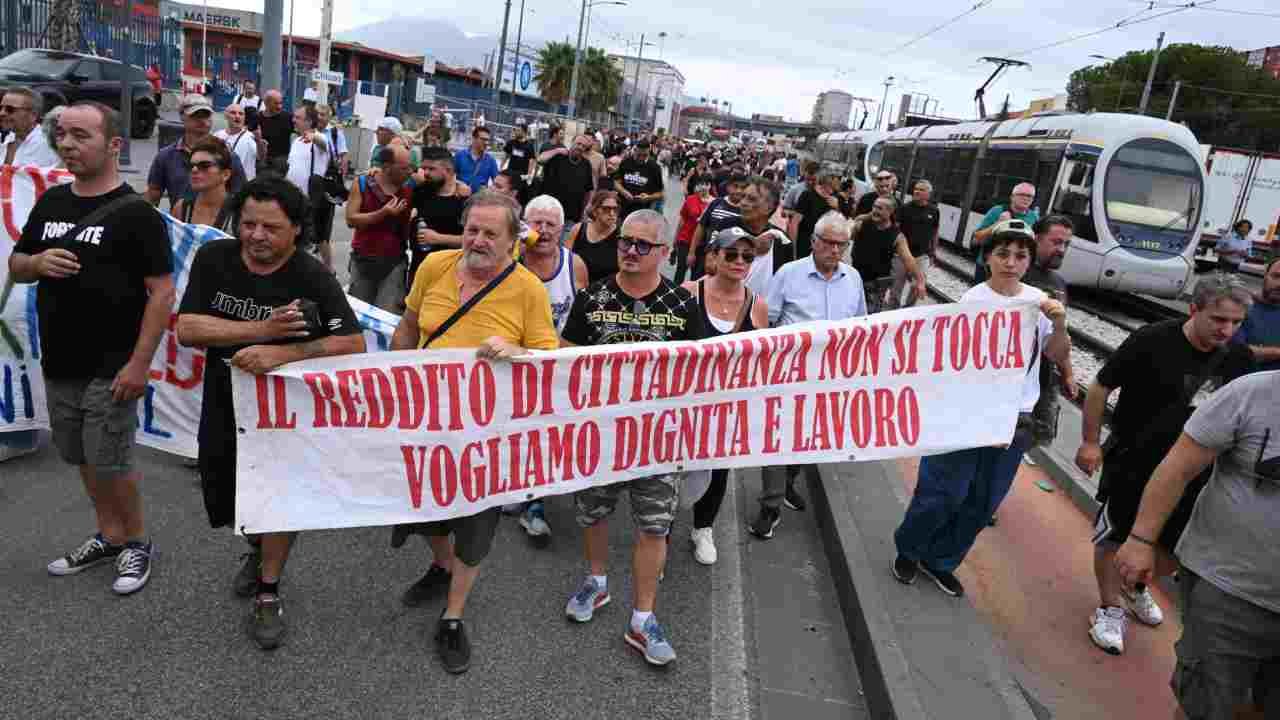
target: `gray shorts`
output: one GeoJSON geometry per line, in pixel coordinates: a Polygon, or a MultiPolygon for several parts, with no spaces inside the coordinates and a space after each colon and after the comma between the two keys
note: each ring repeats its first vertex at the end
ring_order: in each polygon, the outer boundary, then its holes
{"type": "Polygon", "coordinates": [[[612,514],[624,489],[629,492],[633,519],[637,528],[646,534],[664,536],[668,534],[678,509],[678,474],[669,474],[646,477],[605,485],[591,487],[574,494],[578,524],[585,528],[612,514]]]}
{"type": "Polygon", "coordinates": [[[1248,705],[1252,690],[1252,703],[1268,718],[1280,717],[1280,614],[1229,594],[1183,567],[1180,573],[1180,591],[1183,609],[1183,634],[1176,644],[1177,664],[1170,684],[1188,720],[1213,720],[1234,718],[1236,707],[1248,705]]]}
{"type": "Polygon", "coordinates": [[[402,257],[392,257],[388,258],[359,256],[353,253],[349,260],[350,285],[348,291],[350,295],[370,304],[392,313],[402,314],[405,308],[404,300],[407,294],[406,283],[406,260],[402,257]]]}
{"type": "Polygon", "coordinates": [[[46,379],[47,399],[54,443],[64,461],[76,466],[91,465],[99,478],[123,474],[130,470],[135,431],[137,427],[136,400],[117,403],[112,400],[111,379],[94,378],[66,380],[46,379]]]}

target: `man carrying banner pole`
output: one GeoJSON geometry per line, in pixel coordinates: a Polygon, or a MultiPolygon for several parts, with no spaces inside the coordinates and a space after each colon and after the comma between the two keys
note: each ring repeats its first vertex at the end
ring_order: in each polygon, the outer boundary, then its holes
{"type": "Polygon", "coordinates": [[[9,261],[10,278],[17,283],[37,282],[40,338],[53,440],[63,460],[77,466],[97,516],[98,532],[66,556],[47,565],[49,574],[59,576],[74,574],[101,563],[115,561],[117,576],[112,589],[121,596],[144,588],[151,574],[152,544],[145,534],[138,474],[131,462],[138,400],[146,390],[150,365],[169,319],[174,295],[170,242],[161,216],[123,182],[116,166],[123,140],[118,114],[100,103],[78,102],[59,115],[56,133],[60,153],[75,182],[50,188],[35,204],[9,261]]]}
{"type": "MultiPolygon", "coordinates": [[[[512,258],[520,229],[519,207],[512,198],[484,189],[469,199],[462,213],[462,247],[458,250],[440,250],[426,255],[415,275],[404,313],[392,339],[392,350],[418,349],[476,348],[479,358],[504,359],[523,354],[526,349],[550,350],[559,347],[548,295],[539,278],[512,258]]],[[[447,585],[448,598],[435,635],[436,648],[446,671],[459,675],[469,669],[471,648],[463,620],[466,601],[493,542],[499,516],[497,507],[475,514],[418,526],[431,542],[435,560],[427,573],[404,594],[403,603],[410,606],[420,606],[447,585]]],[[[403,542],[407,528],[401,525],[393,539],[393,547],[403,542]]]]}
{"type": "MultiPolygon", "coordinates": [[[[206,509],[213,528],[233,524],[235,514],[237,429],[232,396],[231,366],[258,376],[297,360],[365,352],[365,344],[361,329],[335,277],[313,256],[296,248],[308,210],[306,197],[288,181],[268,174],[248,183],[239,197],[237,237],[211,241],[200,248],[193,261],[189,281],[179,309],[177,332],[181,344],[208,349],[199,434],[199,464],[206,509]]],[[[250,635],[264,651],[281,645],[286,631],[278,585],[296,533],[267,533],[250,540],[248,559],[234,581],[233,590],[239,596],[255,595],[250,635]]],[[[267,378],[259,377],[259,392],[265,395],[267,378]]]]}
{"type": "MultiPolygon", "coordinates": [[[[672,249],[666,219],[656,211],[638,208],[625,219],[619,240],[619,273],[596,282],[578,293],[561,336],[564,344],[590,346],[637,342],[696,340],[704,335],[701,311],[690,293],[658,273],[672,249]]],[[[636,532],[633,560],[634,609],[623,638],[627,644],[642,653],[648,663],[663,666],[675,660],[675,653],[654,613],[659,576],[665,564],[668,537],[678,504],[678,474],[662,474],[581,490],[574,495],[578,522],[584,529],[586,558],[591,572],[567,603],[566,616],[578,622],[590,622],[594,612],[610,601],[607,584],[608,535],[607,518],[614,510],[623,490],[628,490],[636,532]]]]}

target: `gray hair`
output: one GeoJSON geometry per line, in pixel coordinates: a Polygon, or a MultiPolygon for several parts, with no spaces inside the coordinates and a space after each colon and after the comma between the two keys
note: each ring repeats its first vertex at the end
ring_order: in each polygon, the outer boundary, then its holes
{"type": "Polygon", "coordinates": [[[626,234],[627,225],[643,225],[657,228],[656,240],[661,243],[667,243],[669,222],[662,214],[650,209],[640,209],[633,212],[627,216],[622,225],[622,233],[626,234]]]}
{"type": "Polygon", "coordinates": [[[886,202],[890,204],[892,210],[896,210],[898,206],[897,199],[890,195],[883,196],[880,196],[875,198],[873,205],[882,202],[886,202]]]}
{"type": "Polygon", "coordinates": [[[1238,304],[1247,309],[1252,305],[1253,296],[1248,286],[1236,276],[1223,273],[1215,273],[1202,277],[1197,283],[1193,293],[1192,304],[1202,310],[1211,308],[1224,300],[1229,300],[1238,304]]]}
{"type": "Polygon", "coordinates": [[[815,225],[813,235],[815,238],[823,236],[827,233],[833,231],[837,233],[842,240],[848,240],[851,236],[851,222],[836,210],[829,210],[820,217],[815,225]]]}
{"type": "Polygon", "coordinates": [[[506,210],[508,231],[513,241],[520,236],[520,208],[514,199],[492,190],[482,189],[481,191],[471,196],[464,205],[461,220],[465,227],[471,210],[477,207],[498,207],[506,210]]]}
{"type": "Polygon", "coordinates": [[[933,185],[929,180],[925,179],[918,179],[913,185],[913,190],[916,188],[922,187],[928,191],[928,192],[932,193],[933,189],[933,185]]]}
{"type": "Polygon", "coordinates": [[[54,152],[58,153],[57,140],[57,124],[60,114],[68,107],[63,105],[58,105],[47,112],[42,121],[42,126],[47,142],[54,152]]]}
{"type": "Polygon", "coordinates": [[[0,96],[10,94],[21,96],[27,98],[31,103],[33,112],[36,118],[40,118],[43,114],[44,99],[42,95],[24,86],[14,86],[0,89],[0,96]]]}
{"type": "Polygon", "coordinates": [[[536,197],[529,201],[524,210],[525,218],[529,217],[530,212],[535,210],[542,211],[553,211],[556,215],[560,224],[563,225],[565,220],[565,213],[562,205],[559,200],[552,196],[544,194],[536,197]]]}

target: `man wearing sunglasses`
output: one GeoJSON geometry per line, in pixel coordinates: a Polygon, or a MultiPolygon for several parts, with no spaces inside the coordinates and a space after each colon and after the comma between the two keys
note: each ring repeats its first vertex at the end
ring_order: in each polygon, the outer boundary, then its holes
{"type": "Polygon", "coordinates": [[[1243,377],[1220,389],[1194,411],[1168,455],[1161,461],[1145,490],[1132,531],[1115,556],[1115,566],[1126,588],[1136,588],[1154,581],[1159,563],[1156,546],[1165,526],[1175,518],[1183,496],[1201,474],[1212,467],[1211,479],[1200,495],[1177,547],[1183,632],[1176,646],[1177,662],[1171,685],[1185,715],[1191,719],[1242,717],[1251,697],[1257,717],[1275,718],[1280,712],[1280,515],[1280,372],[1266,371],[1243,377]]]}
{"type": "Polygon", "coordinates": [[[0,165],[32,165],[40,167],[53,167],[61,164],[58,156],[51,146],[40,124],[43,107],[42,97],[24,86],[6,89],[0,101],[0,129],[9,130],[9,135],[0,146],[0,165]]]}
{"type": "MultiPolygon", "coordinates": [[[[167,194],[170,199],[170,205],[191,194],[190,177],[190,160],[193,148],[198,142],[211,135],[213,109],[208,99],[202,95],[188,94],[181,101],[180,110],[184,131],[183,135],[177,142],[161,149],[155,157],[149,171],[145,198],[155,206],[167,194]]],[[[236,195],[247,180],[240,158],[233,154],[232,161],[232,175],[227,188],[229,194],[236,195]]]]}
{"type": "Polygon", "coordinates": [[[897,181],[896,175],[892,172],[887,170],[881,170],[873,176],[874,190],[863,194],[859,199],[854,212],[855,220],[864,219],[870,215],[877,199],[883,197],[891,197],[897,181]]]}
{"type": "Polygon", "coordinates": [[[1017,185],[1013,188],[1008,206],[996,204],[988,211],[977,227],[973,235],[971,245],[977,248],[975,275],[975,283],[986,282],[987,270],[984,257],[984,247],[992,235],[995,227],[998,223],[1011,218],[1022,220],[1029,226],[1034,226],[1040,218],[1039,208],[1032,206],[1036,196],[1036,187],[1030,183],[1024,182],[1017,185]]]}
{"type": "MultiPolygon", "coordinates": [[[[636,210],[624,221],[618,247],[620,272],[593,284],[577,294],[561,339],[564,346],[695,340],[704,336],[702,314],[693,296],[658,273],[671,251],[667,220],[654,210],[636,210]]],[[[588,576],[566,604],[566,616],[582,624],[591,620],[594,612],[610,602],[606,570],[609,555],[607,517],[613,513],[623,489],[628,492],[636,533],[632,562],[634,608],[623,639],[652,665],[665,665],[675,660],[675,653],[654,613],[660,571],[665,566],[667,540],[678,505],[678,475],[664,474],[585,489],[574,495],[578,522],[584,529],[586,559],[590,567],[588,576]]]]}

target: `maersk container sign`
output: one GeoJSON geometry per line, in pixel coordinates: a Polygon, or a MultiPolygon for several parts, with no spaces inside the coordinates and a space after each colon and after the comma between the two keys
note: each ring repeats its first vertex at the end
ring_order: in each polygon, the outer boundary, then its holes
{"type": "Polygon", "coordinates": [[[160,2],[160,12],[165,17],[172,17],[184,22],[206,25],[210,28],[252,32],[261,32],[264,23],[262,14],[247,11],[210,7],[206,10],[206,6],[174,2],[160,2]]]}

